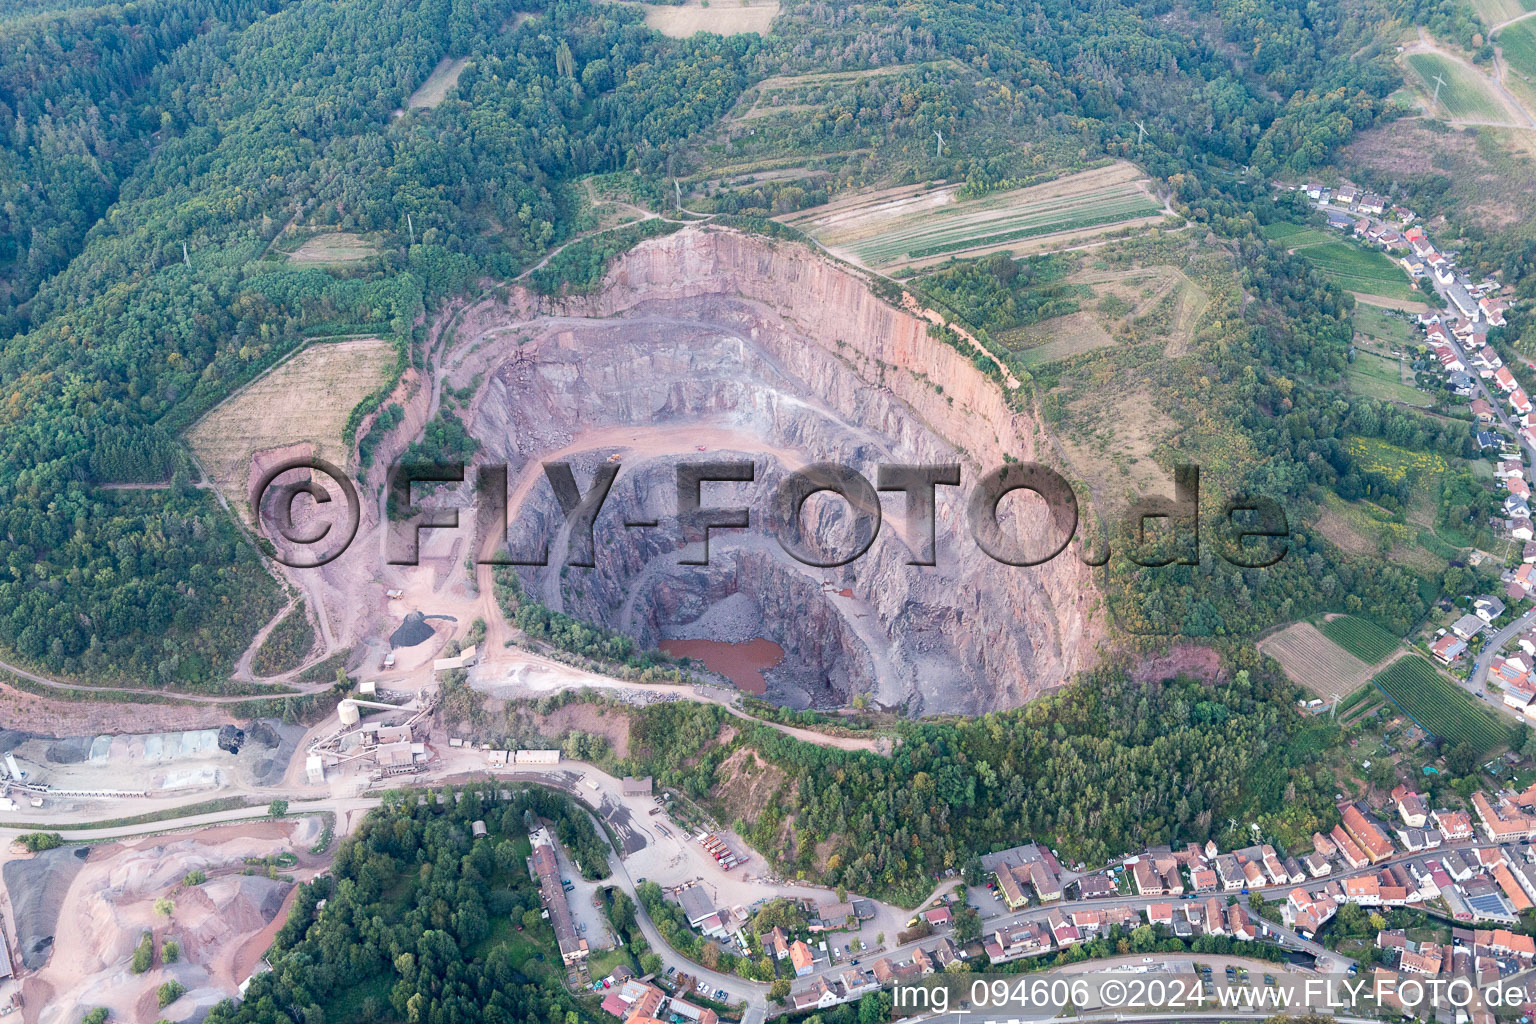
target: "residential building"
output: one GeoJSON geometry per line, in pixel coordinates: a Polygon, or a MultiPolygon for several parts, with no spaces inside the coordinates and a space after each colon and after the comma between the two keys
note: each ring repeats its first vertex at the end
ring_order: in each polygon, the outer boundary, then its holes
{"type": "Polygon", "coordinates": [[[795,1010],[804,1010],[830,1007],[842,1001],[842,998],[834,987],[824,979],[818,978],[812,982],[808,989],[792,994],[791,999],[795,1010]]]}
{"type": "Polygon", "coordinates": [[[1400,817],[1404,824],[1413,828],[1424,828],[1428,818],[1428,808],[1422,795],[1409,789],[1404,785],[1399,785],[1392,790],[1391,797],[1400,817]]]}
{"type": "Polygon", "coordinates": [[[1469,640],[1487,628],[1487,621],[1478,615],[1466,614],[1455,621],[1450,628],[1453,635],[1464,640],[1469,640]]]}
{"type": "Polygon", "coordinates": [[[1514,804],[1502,803],[1497,808],[1481,790],[1473,794],[1472,803],[1485,835],[1491,842],[1511,842],[1529,838],[1536,834],[1536,822],[1525,816],[1514,804]]]}

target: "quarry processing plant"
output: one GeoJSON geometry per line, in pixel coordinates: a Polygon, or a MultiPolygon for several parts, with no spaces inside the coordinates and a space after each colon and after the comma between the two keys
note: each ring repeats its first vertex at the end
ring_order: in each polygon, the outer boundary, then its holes
{"type": "Polygon", "coordinates": [[[378,691],[374,683],[362,683],[359,697],[342,699],[337,708],[337,727],[312,743],[306,753],[306,776],[313,785],[325,782],[326,771],[346,765],[371,766],[371,779],[375,780],[419,773],[426,770],[434,757],[424,742],[430,719],[439,702],[440,690],[434,685],[415,692],[378,691]],[[385,712],[363,722],[364,711],[385,712]]]}

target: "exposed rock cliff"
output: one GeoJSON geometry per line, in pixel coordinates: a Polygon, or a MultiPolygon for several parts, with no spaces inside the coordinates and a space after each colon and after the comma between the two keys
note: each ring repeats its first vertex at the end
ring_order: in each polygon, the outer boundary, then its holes
{"type": "MultiPolygon", "coordinates": [[[[1101,631],[1092,611],[1100,605],[1089,571],[1070,549],[1039,568],[1016,568],[995,562],[976,548],[966,523],[965,500],[981,475],[1011,459],[1048,461],[1038,423],[1011,410],[998,385],[961,353],[929,334],[929,323],[878,298],[857,274],[800,246],[702,226],[644,243],[618,261],[595,296],[548,301],[521,291],[465,312],[459,377],[489,370],[472,405],[471,428],[485,445],[485,458],[511,465],[515,544],[553,536],[552,561],[562,561],[566,543],[550,489],[540,479],[538,462],[556,456],[574,461],[582,486],[614,454],[624,466],[597,526],[596,567],[529,571],[528,582],[547,602],[655,642],[731,594],[744,593],[761,615],[762,634],[786,647],[782,690],[828,704],[868,690],[882,703],[923,713],[974,712],[1024,702],[1091,663],[1101,631]],[[962,485],[939,490],[937,568],[910,566],[901,496],[886,497],[884,526],[868,553],[844,568],[810,569],[785,556],[767,525],[774,490],[787,470],[816,460],[850,464],[873,482],[878,462],[961,462],[962,485]],[[715,535],[710,567],[678,566],[674,463],[735,457],[756,461],[755,483],[718,485],[707,504],[750,506],[754,528],[715,535]],[[660,519],[655,529],[625,529],[625,520],[660,519]]],[[[806,505],[804,524],[831,549],[844,549],[850,536],[848,508],[838,499],[820,496],[806,505]]],[[[1004,501],[1005,523],[1038,550],[1052,533],[1038,504],[1016,495],[1004,501]]]]}

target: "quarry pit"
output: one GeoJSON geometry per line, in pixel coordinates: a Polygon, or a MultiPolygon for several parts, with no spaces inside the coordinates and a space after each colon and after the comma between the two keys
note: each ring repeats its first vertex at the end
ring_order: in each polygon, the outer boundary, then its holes
{"type": "MultiPolygon", "coordinates": [[[[374,471],[421,435],[422,425],[448,407],[479,443],[474,464],[507,467],[507,534],[502,544],[433,530],[423,535],[420,564],[373,577],[375,587],[400,587],[423,608],[488,620],[491,635],[476,677],[493,681],[503,632],[487,565],[467,580],[468,555],[526,558],[548,544],[548,566],[517,568],[523,590],[549,608],[627,634],[644,647],[716,644],[755,653],[747,673],[760,673],[767,699],[795,707],[845,706],[859,697],[905,714],[974,713],[1022,704],[1092,664],[1102,629],[1098,589],[1075,547],[1036,567],[995,562],[971,540],[964,500],[981,475],[1012,460],[1050,462],[1050,441],[1037,418],[1012,406],[982,357],[936,335],[925,311],[879,298],[863,274],[798,244],[700,224],[641,244],[617,260],[594,295],[548,297],[514,286],[455,311],[450,329],[440,322],[431,382],[407,397],[404,424],[382,449],[374,471]],[[862,557],[834,569],[809,566],[785,553],[767,519],[784,475],[821,461],[851,467],[874,481],[879,463],[960,463],[963,486],[938,488],[933,566],[917,565],[926,543],[909,528],[901,493],[883,495],[883,525],[862,557]],[[703,505],[751,509],[750,527],[711,533],[708,565],[684,564],[702,549],[686,545],[676,514],[679,463],[752,461],[752,482],[704,484],[703,505]],[[593,528],[592,568],[565,564],[574,547],[543,463],[568,462],[583,494],[600,469],[619,469],[593,528]]],[[[801,523],[809,544],[831,554],[858,546],[854,518],[841,498],[821,493],[805,503],[801,523]]],[[[998,506],[1004,530],[1035,551],[1053,545],[1043,501],[1017,491],[998,506]]],[[[468,481],[451,496],[465,526],[492,518],[468,481]]],[[[349,554],[324,570],[333,595],[347,587],[349,554]]],[[[388,616],[374,615],[369,635],[393,628],[388,616]]]]}

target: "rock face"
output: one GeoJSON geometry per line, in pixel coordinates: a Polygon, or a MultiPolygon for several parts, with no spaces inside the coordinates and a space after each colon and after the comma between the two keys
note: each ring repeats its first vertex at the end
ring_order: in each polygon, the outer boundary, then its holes
{"type": "MultiPolygon", "coordinates": [[[[860,692],[913,713],[977,712],[1023,703],[1092,663],[1101,631],[1093,615],[1102,602],[1075,545],[1039,567],[1019,568],[994,561],[975,547],[966,518],[966,500],[982,474],[1012,459],[1047,461],[1040,424],[1010,408],[998,384],[930,331],[927,322],[879,299],[858,275],[793,243],[777,243],[719,228],[699,227],[645,243],[620,259],[595,297],[549,300],[519,291],[470,311],[465,320],[486,329],[464,344],[485,376],[468,419],[488,461],[509,464],[513,549],[522,553],[550,538],[550,568],[525,571],[525,584],[550,605],[630,633],[646,644],[674,635],[729,597],[733,614],[755,609],[754,632],[782,644],[787,656],[769,675],[771,695],[792,703],[838,704],[860,692]],[[812,568],[786,556],[770,523],[775,489],[790,470],[822,460],[851,466],[873,483],[880,463],[961,463],[962,485],[938,489],[936,567],[912,566],[902,495],[886,494],[884,523],[866,554],[842,568],[812,568]],[[676,463],[752,459],[754,482],[704,485],[706,507],[748,506],[753,526],[714,534],[708,566],[678,565],[682,541],[676,520],[676,463]],[[538,463],[555,457],[573,462],[582,489],[605,463],[622,458],[622,467],[595,527],[595,569],[562,566],[569,539],[538,463]],[[515,326],[522,343],[503,342],[487,362],[486,339],[511,337],[497,323],[515,326]],[[657,520],[655,528],[625,528],[632,520],[657,520]]],[[[801,523],[812,543],[829,552],[849,551],[856,523],[843,500],[821,494],[807,502],[801,523]]],[[[1059,540],[1040,503],[1020,492],[999,506],[1006,529],[1032,551],[1047,551],[1059,540]]]]}

